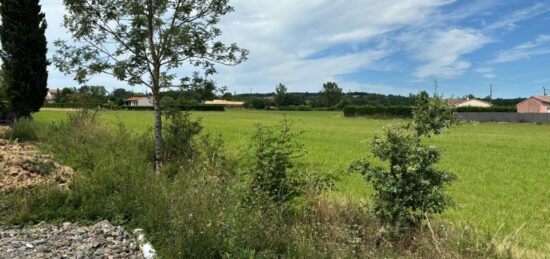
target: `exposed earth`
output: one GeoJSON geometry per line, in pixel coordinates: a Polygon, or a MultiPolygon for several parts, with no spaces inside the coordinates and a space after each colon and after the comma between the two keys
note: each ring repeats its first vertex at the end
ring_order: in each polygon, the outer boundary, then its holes
{"type": "MultiPolygon", "coordinates": [[[[0,192],[8,192],[20,189],[26,189],[40,185],[47,184],[54,184],[62,188],[67,188],[70,182],[73,171],[71,168],[61,165],[51,159],[51,157],[40,153],[36,145],[28,142],[22,143],[0,139],[0,192]]],[[[9,128],[5,127],[0,127],[0,136],[5,134],[9,128]]]]}

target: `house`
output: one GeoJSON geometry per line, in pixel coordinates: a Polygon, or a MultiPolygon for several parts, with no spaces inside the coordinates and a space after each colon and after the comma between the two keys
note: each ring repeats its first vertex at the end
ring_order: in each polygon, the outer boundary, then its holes
{"type": "Polygon", "coordinates": [[[234,106],[244,106],[245,102],[239,101],[235,101],[217,100],[213,100],[211,101],[205,101],[204,104],[211,105],[217,105],[234,106]]]}
{"type": "Polygon", "coordinates": [[[152,107],[153,105],[153,98],[151,97],[132,97],[124,100],[125,105],[130,106],[139,106],[152,107]]]}
{"type": "Polygon", "coordinates": [[[478,99],[472,98],[468,98],[464,99],[454,99],[450,101],[451,105],[452,105],[455,107],[492,107],[492,104],[478,99]]]}
{"type": "Polygon", "coordinates": [[[550,96],[534,96],[516,105],[518,114],[519,113],[550,113],[550,96]]]}
{"type": "Polygon", "coordinates": [[[48,89],[45,100],[48,103],[56,102],[55,101],[58,96],[60,92],[60,90],[58,89],[48,89]]]}

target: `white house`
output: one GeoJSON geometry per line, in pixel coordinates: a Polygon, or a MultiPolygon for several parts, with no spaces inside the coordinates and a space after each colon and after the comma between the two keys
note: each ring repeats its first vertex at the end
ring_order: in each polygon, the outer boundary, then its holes
{"type": "Polygon", "coordinates": [[[473,98],[469,98],[467,99],[457,99],[451,100],[451,104],[456,107],[492,107],[492,104],[478,99],[473,98]]]}
{"type": "Polygon", "coordinates": [[[132,97],[124,100],[126,106],[139,106],[152,107],[153,105],[153,98],[151,97],[132,97]]]}

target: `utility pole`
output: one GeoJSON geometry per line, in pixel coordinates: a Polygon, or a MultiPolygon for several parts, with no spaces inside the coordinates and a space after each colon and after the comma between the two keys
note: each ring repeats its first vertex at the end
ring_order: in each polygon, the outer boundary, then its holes
{"type": "Polygon", "coordinates": [[[489,96],[491,102],[493,99],[493,85],[491,82],[490,87],[490,95],[489,96]]]}
{"type": "Polygon", "coordinates": [[[544,92],[544,96],[547,96],[547,90],[550,90],[550,89],[549,89],[545,87],[543,87],[544,92]]]}

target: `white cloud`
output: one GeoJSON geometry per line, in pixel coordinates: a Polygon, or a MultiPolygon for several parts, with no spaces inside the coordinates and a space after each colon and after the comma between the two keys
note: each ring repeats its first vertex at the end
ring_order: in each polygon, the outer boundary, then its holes
{"type": "Polygon", "coordinates": [[[462,74],[471,67],[471,63],[463,59],[462,56],[473,52],[481,47],[490,41],[488,37],[475,30],[469,29],[462,29],[454,28],[452,29],[422,34],[411,34],[401,39],[412,43],[414,47],[410,50],[414,53],[413,55],[416,59],[425,63],[417,68],[414,74],[417,78],[437,77],[440,78],[453,78],[462,74]]]}
{"type": "Polygon", "coordinates": [[[481,74],[484,78],[488,79],[492,79],[496,78],[496,75],[493,68],[487,67],[480,67],[475,70],[475,72],[481,74]]]}
{"type": "Polygon", "coordinates": [[[504,63],[511,62],[523,59],[528,59],[535,56],[544,55],[550,54],[550,35],[539,35],[535,40],[524,43],[507,50],[502,50],[498,52],[495,59],[490,63],[504,63]]]}
{"type": "Polygon", "coordinates": [[[510,30],[516,28],[518,22],[534,18],[550,11],[550,5],[541,3],[537,3],[527,8],[520,9],[505,17],[500,19],[496,22],[491,24],[483,29],[487,30],[491,30],[502,29],[502,28],[510,30]]]}

